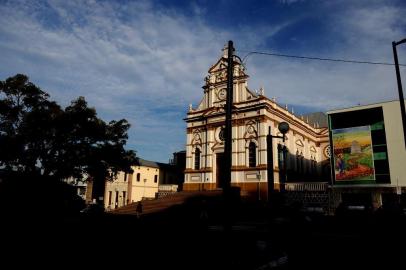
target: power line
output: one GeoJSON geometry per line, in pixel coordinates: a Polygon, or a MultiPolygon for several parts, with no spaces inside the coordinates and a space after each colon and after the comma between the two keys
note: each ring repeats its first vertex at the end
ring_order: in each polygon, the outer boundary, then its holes
{"type": "MultiPolygon", "coordinates": [[[[322,61],[339,62],[357,64],[361,64],[380,65],[393,66],[396,64],[383,62],[362,61],[357,60],[339,59],[329,58],[313,57],[303,56],[293,55],[283,54],[273,53],[263,52],[253,51],[249,51],[237,50],[240,52],[248,52],[246,53],[248,54],[243,57],[242,62],[245,62],[248,56],[252,55],[253,54],[265,55],[283,57],[302,59],[315,60],[322,61]]],[[[399,64],[399,66],[406,66],[405,64],[399,64]]]]}

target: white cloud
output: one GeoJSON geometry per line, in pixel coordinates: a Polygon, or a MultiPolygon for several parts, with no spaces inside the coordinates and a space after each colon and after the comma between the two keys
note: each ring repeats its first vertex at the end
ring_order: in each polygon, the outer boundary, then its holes
{"type": "MultiPolygon", "coordinates": [[[[2,63],[0,70],[1,80],[20,72],[29,75],[32,81],[50,93],[52,98],[65,105],[78,96],[85,96],[91,105],[96,107],[100,115],[107,120],[125,118],[132,124],[129,142],[144,158],[166,161],[174,151],[184,148],[185,140],[185,126],[182,119],[189,103],[197,104],[201,100],[203,79],[210,65],[215,63],[228,39],[234,40],[237,49],[255,49],[266,46],[266,40],[295,22],[295,18],[276,25],[241,26],[233,31],[214,28],[204,20],[206,9],[192,4],[192,14],[187,16],[173,9],[160,10],[148,1],[129,2],[125,4],[89,1],[61,1],[51,0],[46,2],[26,1],[4,3],[0,8],[0,56],[2,63]]],[[[248,62],[248,72],[251,77],[250,87],[255,89],[264,84],[268,96],[277,96],[281,102],[321,108],[332,108],[396,97],[395,78],[393,67],[361,66],[300,61],[277,58],[251,56],[248,62]]],[[[400,20],[405,23],[402,15],[406,12],[384,5],[382,9],[357,8],[340,11],[327,22],[332,30],[344,40],[331,50],[331,57],[374,59],[392,62],[390,41],[405,36],[405,31],[394,24],[400,20]]]]}
{"type": "MultiPolygon", "coordinates": [[[[136,148],[145,144],[156,144],[166,138],[164,144],[171,143],[182,149],[185,141],[183,117],[169,118],[167,112],[159,111],[166,116],[158,115],[154,108],[165,107],[178,109],[182,107],[186,108],[188,103],[198,101],[202,93],[201,88],[206,71],[219,54],[225,39],[222,33],[216,33],[197,20],[191,23],[189,19],[172,11],[167,12],[156,10],[148,2],[128,3],[125,7],[116,4],[74,1],[50,1],[40,6],[36,3],[26,2],[0,7],[3,15],[0,19],[2,37],[0,43],[3,58],[8,65],[0,69],[3,78],[19,73],[26,73],[37,84],[50,93],[52,97],[66,105],[73,99],[80,95],[85,96],[91,105],[96,107],[101,115],[107,119],[128,118],[133,125],[130,134],[129,144],[136,148]],[[52,28],[48,22],[56,23],[52,28]],[[51,8],[45,8],[48,3],[51,8]]],[[[144,156],[165,161],[171,153],[148,153],[146,146],[144,156]]]]}
{"type": "MultiPolygon", "coordinates": [[[[253,75],[251,85],[255,88],[265,84],[267,96],[277,96],[281,102],[295,105],[325,109],[330,109],[371,103],[398,98],[394,66],[367,65],[324,62],[286,58],[251,56],[248,62],[249,71],[253,75]]],[[[391,42],[406,36],[406,32],[403,26],[406,24],[405,9],[382,5],[378,7],[353,7],[343,10],[336,10],[336,14],[326,21],[337,41],[325,56],[315,51],[313,56],[347,59],[353,59],[393,63],[393,59],[391,42]]],[[[403,63],[406,63],[406,49],[399,47],[399,55],[403,55],[403,63]]],[[[404,70],[402,67],[402,76],[406,78],[404,70]]]]}

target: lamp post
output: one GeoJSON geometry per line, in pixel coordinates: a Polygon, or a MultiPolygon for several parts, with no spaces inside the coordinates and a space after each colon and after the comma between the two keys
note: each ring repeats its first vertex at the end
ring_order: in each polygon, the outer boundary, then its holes
{"type": "Polygon", "coordinates": [[[404,39],[398,42],[393,41],[392,44],[396,71],[397,81],[399,96],[399,100],[400,104],[401,114],[403,129],[404,143],[406,148],[406,117],[404,100],[402,86],[400,74],[398,59],[396,46],[401,44],[406,43],[406,39],[404,39]]]}
{"type": "MultiPolygon", "coordinates": [[[[268,185],[268,201],[269,203],[271,194],[274,190],[274,182],[273,159],[273,146],[272,139],[275,138],[279,138],[283,139],[283,142],[285,142],[285,135],[289,130],[289,124],[286,122],[281,122],[278,126],[279,131],[281,132],[283,136],[275,136],[271,135],[271,127],[269,127],[267,138],[267,163],[268,185]]],[[[283,151],[284,155],[283,160],[283,167],[282,169],[283,173],[283,177],[279,180],[280,184],[280,190],[282,193],[285,189],[286,175],[287,177],[286,170],[286,147],[284,147],[283,151]]]]}

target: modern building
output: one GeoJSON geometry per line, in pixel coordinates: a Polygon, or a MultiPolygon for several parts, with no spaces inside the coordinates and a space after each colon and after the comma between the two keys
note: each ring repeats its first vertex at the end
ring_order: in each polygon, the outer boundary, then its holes
{"type": "MultiPolygon", "coordinates": [[[[280,154],[282,143],[286,146],[289,152],[287,159],[288,181],[319,180],[325,166],[324,171],[329,171],[329,150],[328,127],[316,121],[320,115],[316,113],[310,117],[301,117],[294,114],[293,109],[289,111],[287,106],[280,106],[276,101],[265,96],[265,92],[263,88],[258,91],[253,91],[248,88],[248,77],[243,66],[237,58],[234,62],[233,110],[232,119],[232,168],[231,185],[240,187],[242,191],[249,193],[267,192],[267,147],[266,136],[270,129],[271,135],[281,135],[278,130],[278,124],[285,121],[291,126],[284,143],[278,139],[273,139],[273,150],[275,188],[279,189],[279,168],[281,163],[280,154]]],[[[224,47],[222,56],[208,71],[203,88],[203,98],[196,107],[190,106],[185,120],[187,124],[185,183],[184,181],[183,190],[215,189],[222,188],[225,169],[223,164],[224,156],[224,143],[225,111],[227,75],[227,48],[224,47]]]]}
{"type": "Polygon", "coordinates": [[[332,153],[331,163],[332,171],[334,202],[335,206],[341,203],[348,204],[361,204],[376,208],[384,204],[398,200],[401,193],[405,193],[406,183],[406,151],[404,139],[399,100],[379,103],[335,110],[328,112],[329,130],[332,153]]]}

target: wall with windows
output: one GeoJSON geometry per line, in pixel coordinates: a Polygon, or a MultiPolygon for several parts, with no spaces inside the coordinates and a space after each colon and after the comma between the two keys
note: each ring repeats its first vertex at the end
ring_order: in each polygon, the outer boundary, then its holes
{"type": "MultiPolygon", "coordinates": [[[[295,175],[294,181],[310,180],[317,181],[324,180],[314,177],[323,171],[322,166],[328,158],[324,151],[328,145],[328,130],[326,126],[321,126],[317,123],[310,123],[307,119],[297,116],[286,107],[280,106],[275,99],[270,99],[265,96],[265,90],[262,88],[257,91],[253,91],[248,88],[248,76],[243,65],[236,60],[234,64],[233,108],[232,123],[232,153],[231,184],[240,187],[244,190],[264,190],[267,186],[267,144],[266,137],[270,129],[272,136],[281,135],[278,130],[278,124],[284,121],[289,123],[290,130],[284,143],[289,153],[286,163],[290,172],[297,170],[295,155],[298,151],[298,156],[302,173],[295,175]]],[[[195,107],[190,105],[186,120],[187,124],[186,149],[186,164],[184,190],[209,189],[222,188],[225,170],[224,163],[224,135],[225,121],[226,79],[227,53],[223,55],[209,70],[203,88],[203,100],[195,107]]],[[[273,147],[274,175],[276,185],[278,189],[280,167],[278,163],[278,144],[282,144],[281,139],[273,139],[272,143],[273,147]]]]}
{"type": "Polygon", "coordinates": [[[128,184],[130,180],[131,174],[127,174],[123,172],[119,172],[116,179],[113,181],[106,181],[105,188],[104,205],[107,210],[112,210],[125,205],[128,204],[128,184]]]}
{"type": "MultiPolygon", "coordinates": [[[[323,181],[328,182],[330,178],[329,170],[322,174],[323,169],[322,165],[326,163],[329,158],[328,154],[325,150],[328,146],[328,128],[316,128],[296,117],[275,104],[275,109],[280,110],[285,114],[280,117],[266,109],[247,111],[242,114],[236,114],[235,119],[240,119],[234,122],[233,129],[232,156],[232,184],[240,186],[244,189],[267,189],[267,144],[266,137],[270,128],[272,136],[281,136],[277,127],[280,122],[289,121],[291,130],[286,134],[285,142],[277,138],[273,138],[274,179],[278,189],[280,167],[282,163],[279,149],[284,145],[288,151],[286,160],[288,173],[288,181],[295,182],[314,181],[323,181]]],[[[186,189],[210,189],[221,188],[221,172],[225,170],[220,161],[224,152],[224,142],[221,137],[221,132],[224,128],[223,116],[214,118],[209,122],[216,123],[211,126],[202,121],[193,123],[189,128],[188,137],[190,141],[187,145],[187,164],[185,174],[185,183],[186,189]]],[[[268,105],[269,100],[263,99],[264,107],[268,105]]]]}
{"type": "Polygon", "coordinates": [[[149,199],[155,198],[155,195],[158,190],[160,170],[156,167],[140,165],[131,167],[133,171],[132,173],[119,172],[117,178],[113,181],[106,181],[105,196],[104,204],[106,209],[111,210],[125,205],[129,203],[140,201],[144,198],[149,199]]]}
{"type": "Polygon", "coordinates": [[[142,200],[142,198],[155,198],[155,193],[158,192],[159,179],[160,169],[155,167],[141,166],[132,166],[133,171],[133,180],[131,186],[131,198],[131,202],[136,202],[142,200]]]}

